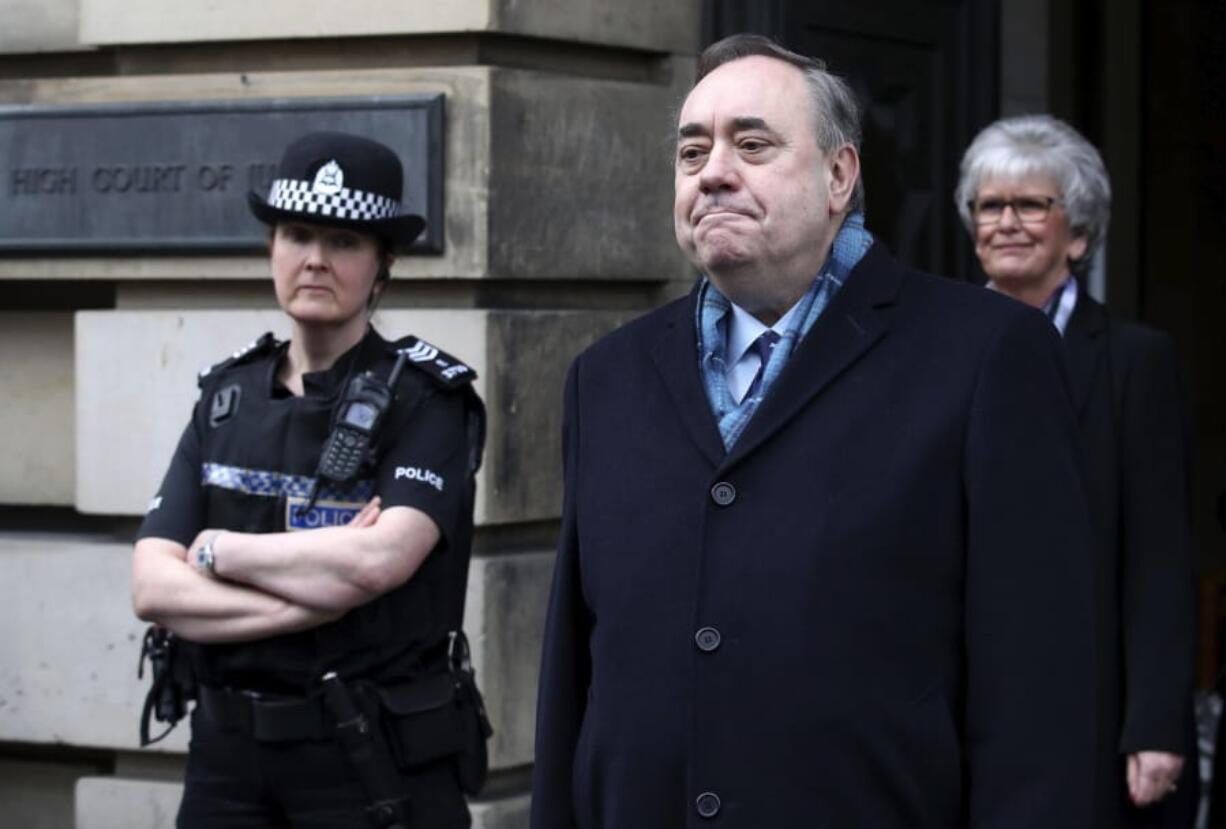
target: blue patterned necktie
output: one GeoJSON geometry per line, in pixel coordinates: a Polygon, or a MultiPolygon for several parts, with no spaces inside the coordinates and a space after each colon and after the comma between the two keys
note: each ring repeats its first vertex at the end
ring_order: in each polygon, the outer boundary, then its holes
{"type": "Polygon", "coordinates": [[[780,339],[780,335],[772,329],[767,329],[749,346],[758,356],[760,360],[760,365],[743,399],[749,399],[759,394],[764,376],[773,350],[780,339]]]}

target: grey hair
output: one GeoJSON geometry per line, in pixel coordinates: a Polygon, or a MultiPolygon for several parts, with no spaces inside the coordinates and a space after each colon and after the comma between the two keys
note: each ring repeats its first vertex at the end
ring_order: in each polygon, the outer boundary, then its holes
{"type": "MultiPolygon", "coordinates": [[[[727,37],[707,47],[699,57],[695,85],[716,68],[736,60],[752,56],[770,57],[797,67],[803,74],[810,93],[816,118],[815,133],[817,144],[823,153],[830,154],[845,145],[851,145],[859,153],[862,138],[860,106],[854,92],[844,79],[828,71],[823,61],[787,50],[768,37],[756,34],[741,33],[727,37]]],[[[858,177],[848,208],[849,212],[865,211],[865,198],[862,177],[858,177]]]]}
{"type": "Polygon", "coordinates": [[[1072,233],[1086,237],[1085,255],[1069,264],[1075,274],[1082,275],[1105,239],[1110,219],[1111,187],[1109,177],[1100,154],[1080,133],[1067,123],[1050,115],[1025,115],[1000,119],[984,128],[967,148],[960,165],[960,179],[953,198],[968,233],[975,234],[970,205],[984,180],[993,178],[1016,179],[1033,175],[1047,177],[1058,188],[1072,233]]]}

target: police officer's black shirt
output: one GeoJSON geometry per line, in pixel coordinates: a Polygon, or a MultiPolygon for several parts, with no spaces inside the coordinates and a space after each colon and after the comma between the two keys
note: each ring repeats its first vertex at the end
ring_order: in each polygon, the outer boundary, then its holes
{"type": "Polygon", "coordinates": [[[138,538],[160,537],[188,546],[206,528],[258,533],[303,530],[346,523],[377,493],[384,509],[403,505],[421,510],[437,524],[442,538],[413,577],[402,586],[328,624],[309,630],[246,643],[196,646],[193,664],[201,683],[252,690],[298,693],[315,687],[323,673],[333,669],[346,678],[371,678],[385,682],[408,680],[437,669],[445,651],[448,630],[459,626],[472,529],[473,469],[479,451],[481,406],[468,383],[474,376],[469,368],[413,337],[392,345],[372,330],[327,371],[303,374],[304,395],[296,398],[277,379],[277,368],[288,344],[268,341],[208,372],[201,380],[202,393],[165,477],[139,531],[138,538]],[[304,511],[336,404],[350,377],[367,369],[386,379],[399,348],[407,348],[414,361],[400,374],[394,401],[376,442],[376,463],[347,485],[321,485],[314,507],[304,511]]]}

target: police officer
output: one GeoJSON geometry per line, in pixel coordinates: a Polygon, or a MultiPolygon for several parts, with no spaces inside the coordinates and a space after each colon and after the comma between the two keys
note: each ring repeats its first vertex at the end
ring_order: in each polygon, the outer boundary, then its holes
{"type": "Polygon", "coordinates": [[[315,132],[287,147],[267,198],[249,193],[250,209],[267,227],[275,298],[291,320],[292,337],[283,343],[268,335],[201,375],[199,401],[137,536],[133,562],[133,603],[138,616],[173,632],[196,686],[191,745],[178,827],[348,827],[366,824],[464,828],[470,824],[455,761],[464,748],[449,660],[449,636],[460,624],[470,549],[475,472],[483,439],[483,412],[469,367],[420,339],[386,342],[369,324],[370,313],[387,284],[394,251],[414,241],[425,221],[401,208],[402,169],[396,154],[378,142],[344,134],[315,132]],[[365,723],[359,736],[378,737],[363,757],[394,763],[396,810],[372,814],[369,769],[336,739],[341,718],[325,701],[324,675],[337,677],[365,723]],[[335,461],[358,458],[356,473],[338,472],[320,458],[333,432],[335,461]],[[389,395],[367,393],[394,376],[389,395]]]}

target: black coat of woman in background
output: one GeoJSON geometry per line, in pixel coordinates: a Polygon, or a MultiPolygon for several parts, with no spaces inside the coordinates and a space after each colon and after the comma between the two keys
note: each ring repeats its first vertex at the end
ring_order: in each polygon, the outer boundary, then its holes
{"type": "Polygon", "coordinates": [[[992,288],[1044,311],[1063,336],[1085,455],[1087,490],[1096,527],[1096,615],[1098,654],[1096,809],[1098,829],[1121,827],[1189,827],[1194,819],[1198,782],[1191,709],[1195,646],[1195,595],[1192,575],[1187,431],[1173,343],[1165,333],[1114,316],[1087,294],[1077,277],[1085,275],[1106,234],[1110,208],[1110,183],[1099,153],[1069,125],[1049,116],[1023,116],[999,120],[981,131],[964,155],[956,202],[992,288]]]}

